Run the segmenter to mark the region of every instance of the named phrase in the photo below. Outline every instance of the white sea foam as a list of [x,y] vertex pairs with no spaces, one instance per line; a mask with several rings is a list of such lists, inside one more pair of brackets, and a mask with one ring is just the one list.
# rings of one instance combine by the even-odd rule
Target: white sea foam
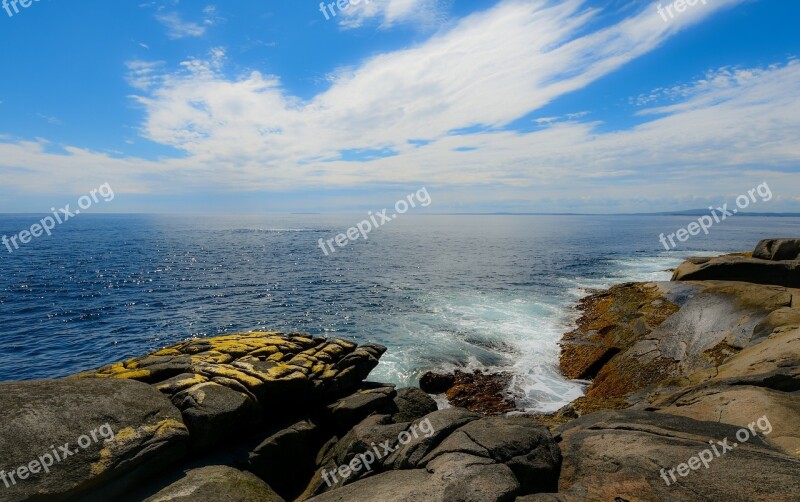
[[397,340],[400,345],[391,348],[372,378],[388,380],[401,385],[415,385],[422,370],[451,371],[458,368],[468,372],[475,369],[512,372],[513,378],[509,392],[516,397],[518,407],[526,411],[552,412],[583,395],[587,382],[566,379],[559,370],[560,340],[564,333],[572,329],[579,313],[574,307],[576,302],[590,291],[629,281],[665,281],[671,279],[669,270],[686,258],[673,253],[663,256],[613,259],[605,262],[609,273],[598,277],[563,277],[557,280],[557,293],[543,291],[539,294],[529,292],[431,291],[418,300],[427,307],[427,315],[409,315],[403,322],[404,333]]

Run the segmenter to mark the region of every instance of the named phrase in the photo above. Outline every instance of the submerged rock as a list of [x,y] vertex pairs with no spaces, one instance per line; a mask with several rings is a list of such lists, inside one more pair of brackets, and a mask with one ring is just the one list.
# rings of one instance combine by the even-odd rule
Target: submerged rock
[[443,374],[431,372],[424,374],[420,381],[420,387],[424,392],[439,393],[445,393],[449,403],[453,406],[462,407],[488,416],[501,414],[516,409],[516,403],[509,390],[513,376],[509,373],[484,373],[479,369],[471,373],[455,370],[453,374]]

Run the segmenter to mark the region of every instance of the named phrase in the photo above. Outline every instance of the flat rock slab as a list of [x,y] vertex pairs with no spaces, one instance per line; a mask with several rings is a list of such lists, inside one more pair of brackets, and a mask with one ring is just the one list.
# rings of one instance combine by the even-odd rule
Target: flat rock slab
[[747,427],[760,419],[768,426],[769,432],[764,439],[789,455],[800,457],[800,400],[796,393],[784,392],[760,386],[747,385],[739,379],[732,379],[725,383],[713,383],[689,388],[661,398],[652,405],[651,409],[656,409],[660,412],[692,418],[696,420],[715,421],[742,427]]
[[[763,441],[762,437],[751,437],[745,443],[735,439],[740,427],[659,413],[626,410],[598,412],[581,418],[559,428],[560,444],[564,458],[559,485],[559,500],[580,501],[618,500],[641,501],[683,501],[712,500],[716,501],[795,500],[800,492],[800,461],[784,454]],[[705,450],[713,453],[706,469],[702,463],[682,477],[676,468]],[[712,451],[709,441],[722,442],[727,438],[731,450],[716,456]],[[674,469],[675,482],[670,477],[668,469]],[[717,451],[725,451],[720,445]],[[548,500],[541,497],[532,500]],[[662,477],[663,473],[670,485]]]
[[[0,383],[0,415],[4,420],[0,435],[0,451],[6,480],[13,474],[16,481],[0,487],[0,500],[17,501],[32,499],[94,500],[85,493],[98,486],[104,486],[91,496],[98,500],[114,498],[114,494],[134,486],[140,481],[177,464],[185,454],[189,435],[178,410],[171,405],[169,399],[149,385],[130,380],[96,380],[68,379]],[[28,472],[19,473],[23,465]],[[45,470],[43,464],[51,464]]]

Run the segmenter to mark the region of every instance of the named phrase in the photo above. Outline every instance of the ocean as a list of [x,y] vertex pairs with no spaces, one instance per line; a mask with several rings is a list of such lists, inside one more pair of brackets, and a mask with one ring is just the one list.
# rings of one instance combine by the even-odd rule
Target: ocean
[[[658,240],[659,233],[671,233],[697,219],[689,216],[423,215],[408,213],[325,257],[317,240],[331,238],[364,219],[365,214],[224,216],[214,215],[79,215],[12,253],[0,247],[0,381],[59,377],[142,354],[184,339],[255,330],[302,332],[386,345],[389,350],[369,379],[413,386],[424,371],[460,368],[512,371],[519,406],[530,411],[552,411],[581,395],[585,383],[566,380],[558,372],[559,338],[577,319],[576,302],[590,290],[628,281],[669,280],[670,270],[688,256],[751,250],[761,238],[796,236],[800,218],[735,217],[714,226],[708,235],[694,236],[673,251],[666,251]],[[0,236],[15,234],[40,220],[41,215],[0,215]]]

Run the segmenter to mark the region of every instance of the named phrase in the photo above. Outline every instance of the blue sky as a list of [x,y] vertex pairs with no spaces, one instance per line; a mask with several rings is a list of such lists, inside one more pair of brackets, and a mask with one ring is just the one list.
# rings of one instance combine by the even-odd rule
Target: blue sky
[[325,18],[318,1],[120,2],[40,0],[10,16],[0,9],[0,41],[4,48],[0,84],[0,212],[45,212],[109,182],[117,197],[98,212],[323,212],[384,208],[410,191],[426,185],[434,200],[430,212],[635,212],[688,209],[724,202],[766,181],[776,196],[761,211],[800,211],[800,71],[799,2],[766,0],[702,0],[665,22],[653,2],[630,0],[501,1],[364,0]]

